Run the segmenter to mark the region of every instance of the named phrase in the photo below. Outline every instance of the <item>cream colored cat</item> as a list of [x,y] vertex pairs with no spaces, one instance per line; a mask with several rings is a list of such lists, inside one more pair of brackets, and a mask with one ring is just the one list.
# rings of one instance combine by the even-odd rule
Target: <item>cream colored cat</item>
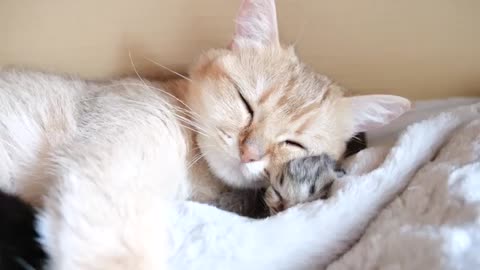
[[380,95],[372,96],[345,97],[341,88],[328,78],[311,70],[299,60],[292,47],[284,47],[279,44],[274,0],[244,0],[238,16],[235,35],[228,49],[213,49],[206,52],[192,66],[188,80],[164,83],[149,82],[137,79],[124,79],[98,83],[70,77],[18,70],[3,70],[0,75],[0,188],[16,194],[42,207],[41,231],[42,241],[51,257],[49,269],[164,269],[168,263],[168,241],[165,220],[172,209],[171,205],[181,200],[211,201],[229,186],[251,188],[263,186],[270,170],[294,158],[325,153],[336,159],[343,153],[346,141],[355,133],[388,123],[409,109],[410,102],[402,97]]

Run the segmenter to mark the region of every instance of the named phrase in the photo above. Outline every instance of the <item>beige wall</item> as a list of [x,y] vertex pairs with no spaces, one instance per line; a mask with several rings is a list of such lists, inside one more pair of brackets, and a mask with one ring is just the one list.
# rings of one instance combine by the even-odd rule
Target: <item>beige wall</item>
[[[327,74],[351,89],[361,92],[379,92],[400,94],[413,98],[441,97],[456,95],[480,95],[480,0],[277,0],[280,27],[282,39],[290,43],[296,42],[298,50],[305,60],[319,71]],[[160,70],[140,58],[144,56],[181,71],[201,50],[226,44],[233,28],[233,18],[239,4],[238,0],[19,0],[0,0],[0,66],[13,64],[62,72],[77,73],[90,78],[98,78],[133,72],[127,52],[131,50],[142,75],[151,74]]]

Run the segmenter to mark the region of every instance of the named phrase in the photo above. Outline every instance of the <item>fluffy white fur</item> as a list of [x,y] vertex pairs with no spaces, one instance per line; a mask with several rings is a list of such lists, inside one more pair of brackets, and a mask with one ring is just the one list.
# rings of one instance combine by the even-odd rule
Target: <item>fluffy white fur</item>
[[188,141],[184,134],[181,123],[175,115],[175,100],[160,91],[154,91],[139,80],[125,79],[99,84],[35,72],[12,71],[2,71],[0,81],[0,121],[2,125],[0,147],[1,164],[0,179],[1,188],[43,205],[43,217],[40,225],[43,237],[42,241],[52,258],[48,269],[161,269],[164,262],[158,253],[166,243],[163,212],[166,200],[185,199],[191,194],[187,166],[187,149]]

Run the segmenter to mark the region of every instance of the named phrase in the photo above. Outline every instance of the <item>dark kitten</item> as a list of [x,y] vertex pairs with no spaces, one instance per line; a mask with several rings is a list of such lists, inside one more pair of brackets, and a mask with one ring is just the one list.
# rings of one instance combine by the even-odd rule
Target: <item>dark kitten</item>
[[269,216],[269,212],[267,207],[263,199],[265,189],[254,190],[252,189],[234,189],[230,191],[222,193],[218,199],[211,204],[217,207],[224,210],[236,213],[243,216],[254,218],[263,218]]
[[38,235],[35,229],[35,216],[36,212],[33,207],[24,202],[16,196],[0,191],[0,270],[29,270],[33,269],[37,270],[41,269],[46,259],[46,255],[37,241]]
[[353,137],[347,142],[346,150],[344,154],[344,158],[348,157],[355,154],[359,152],[367,147],[367,139],[365,131],[357,134]]

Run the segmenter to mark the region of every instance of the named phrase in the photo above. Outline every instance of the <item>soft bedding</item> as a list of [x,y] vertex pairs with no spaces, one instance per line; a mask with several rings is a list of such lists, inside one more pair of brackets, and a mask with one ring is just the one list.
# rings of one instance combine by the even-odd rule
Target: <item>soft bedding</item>
[[[377,177],[383,172],[382,181],[396,181],[391,177],[408,178],[409,184],[394,200],[381,209],[358,241],[328,265],[329,270],[357,269],[480,269],[480,101],[472,99],[460,103],[428,109],[428,113],[414,115],[407,121],[400,119],[386,137],[378,136],[375,144],[347,160],[344,165],[350,176],[349,181],[368,181],[369,177]],[[315,269],[309,264],[288,256],[307,258],[306,254],[315,254],[309,242],[305,241],[301,250],[293,251],[277,248],[296,241],[300,233],[313,237],[329,239],[336,236],[326,233],[311,235],[313,231],[322,231],[317,228],[309,230],[311,226],[328,227],[328,219],[316,224],[308,223],[315,215],[311,208],[292,209],[285,217],[290,213],[305,211],[303,217],[288,226],[277,229],[269,227],[269,231],[258,232],[263,223],[248,227],[254,221],[196,203],[182,203],[171,213],[169,235],[171,242],[168,264],[175,269]],[[273,242],[263,243],[264,234],[275,235]],[[393,145],[387,142],[399,134],[403,135]],[[369,191],[362,189],[359,198],[365,197]],[[335,197],[329,206],[335,209]],[[347,205],[355,211],[355,203]],[[430,150],[437,154],[424,154]],[[283,257],[271,253],[281,252]],[[412,122],[413,126],[406,128]],[[343,184],[336,187],[341,189]]]
[[390,123],[382,127],[369,131],[367,135],[368,143],[369,147],[380,145],[384,145],[393,144],[397,139],[399,134],[402,133],[407,126],[420,121],[439,114],[439,113],[448,111],[458,107],[474,104],[480,102],[480,98],[472,97],[451,97],[453,98],[440,99],[417,101],[413,103],[413,107],[411,110],[400,117],[394,120]]
[[[370,225],[361,239],[354,247],[330,266],[329,270],[350,269],[480,269],[480,118],[474,117],[452,134],[450,139],[441,148],[435,158],[421,168],[412,179],[405,191],[386,207]],[[435,114],[439,111],[454,107],[463,106],[467,108],[466,104],[478,102],[478,99],[456,99],[443,102],[425,103],[391,125],[401,131],[401,123],[406,124]],[[363,174],[376,167],[389,150],[387,145],[367,149],[346,163],[353,174]],[[387,138],[381,138],[377,132],[375,139],[385,142]],[[478,104],[470,107],[478,109]],[[455,114],[459,111],[453,111],[449,114]],[[464,117],[471,117],[467,113]],[[388,128],[383,131],[385,135]]]

